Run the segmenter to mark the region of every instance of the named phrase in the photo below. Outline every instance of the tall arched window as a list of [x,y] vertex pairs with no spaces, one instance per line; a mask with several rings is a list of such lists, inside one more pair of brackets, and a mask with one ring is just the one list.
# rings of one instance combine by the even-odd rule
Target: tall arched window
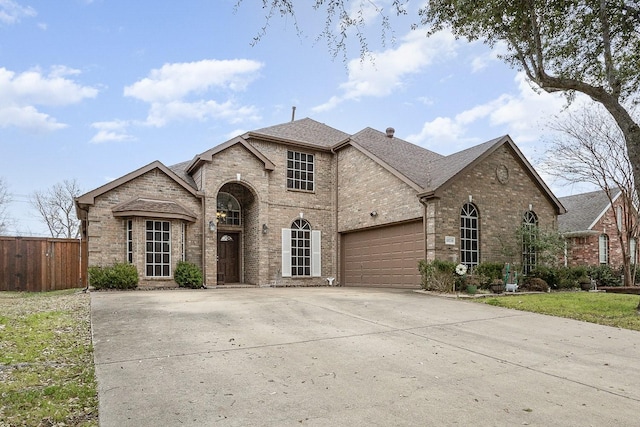
[[308,221],[301,219],[297,219],[292,223],[291,232],[291,272],[292,276],[311,276],[311,227]]
[[479,232],[478,211],[475,205],[471,203],[467,203],[461,208],[460,221],[460,262],[470,268],[472,268],[479,264]]
[[290,228],[282,229],[282,277],[320,277],[322,272],[321,267],[321,234],[320,230],[312,230],[310,223],[304,219],[300,218],[293,221]]
[[532,211],[526,211],[523,216],[522,239],[522,257],[523,273],[528,274],[536,267],[537,261],[536,247],[538,236],[538,222],[537,215]]

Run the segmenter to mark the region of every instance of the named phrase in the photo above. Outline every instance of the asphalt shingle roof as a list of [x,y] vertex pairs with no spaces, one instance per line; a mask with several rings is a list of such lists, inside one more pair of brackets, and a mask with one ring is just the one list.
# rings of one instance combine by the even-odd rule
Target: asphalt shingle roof
[[120,212],[137,211],[151,212],[169,214],[187,216],[195,219],[196,215],[177,203],[172,201],[150,199],[148,198],[137,198],[131,201],[121,204],[113,209],[114,213]]
[[262,135],[273,138],[282,139],[292,142],[296,142],[328,149],[351,136],[346,133],[309,118],[305,118],[298,120],[251,131],[248,133],[253,136],[257,136]]
[[187,173],[186,169],[191,163],[191,161],[186,161],[167,167],[182,179],[188,184],[192,187],[197,190],[197,186],[192,176]]
[[486,152],[495,146],[494,145],[504,138],[503,136],[472,147],[439,159],[428,166],[430,176],[423,185],[423,188],[428,191],[433,191],[445,183]]
[[567,211],[565,214],[558,217],[558,230],[562,233],[583,231],[587,231],[592,224],[609,205],[611,203],[603,189],[591,192],[558,198],[565,207]]
[[422,188],[428,180],[429,170],[426,166],[433,161],[443,158],[441,155],[416,145],[395,137],[391,138],[384,133],[368,127],[352,136],[351,140],[399,172],[413,182]]

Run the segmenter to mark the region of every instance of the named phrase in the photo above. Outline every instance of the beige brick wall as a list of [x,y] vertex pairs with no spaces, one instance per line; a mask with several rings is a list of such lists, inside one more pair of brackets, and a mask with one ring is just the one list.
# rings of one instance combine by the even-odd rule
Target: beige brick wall
[[[217,193],[225,186],[233,195],[234,191],[229,185],[240,185],[250,192],[252,200],[250,204],[243,203],[242,252],[244,262],[241,281],[257,285],[268,285],[276,282],[280,285],[318,285],[327,283],[324,278],[335,273],[335,221],[332,192],[333,182],[332,153],[301,149],[297,151],[315,154],[315,192],[291,191],[286,188],[286,162],[287,146],[264,141],[249,141],[276,165],[274,171],[266,171],[262,162],[241,145],[235,145],[217,154],[211,163],[203,165],[200,173],[205,184],[203,190],[206,194],[206,220],[215,218]],[[322,278],[283,279],[281,270],[282,228],[290,228],[293,222],[301,213],[314,229],[322,232]],[[206,231],[205,236],[206,284],[216,284],[217,234]],[[266,235],[261,231],[264,223],[268,228]],[[236,180],[240,172],[240,181]]]
[[[417,197],[418,192],[376,162],[353,147],[349,146],[340,150],[338,156],[338,231],[342,232],[371,227],[419,218],[423,217],[423,208]],[[373,211],[377,212],[377,216],[370,215]]]
[[[460,209],[471,197],[479,212],[480,228],[480,261],[521,262],[516,232],[522,224],[524,212],[529,210],[529,204],[538,217],[539,225],[542,229],[555,230],[557,226],[555,210],[554,206],[523,168],[510,149],[503,145],[482,162],[466,172],[442,193],[441,198],[429,200],[427,210],[427,259],[440,259],[458,262],[460,257]],[[496,168],[502,164],[508,167],[510,177],[505,185],[499,182],[496,175]],[[455,236],[455,245],[445,245],[445,236]],[[516,250],[516,254],[511,258],[505,256],[505,250]]]
[[[200,200],[159,170],[154,169],[96,198],[94,205],[90,207],[88,215],[88,266],[104,266],[126,261],[126,218],[114,217],[112,210],[115,206],[139,197],[176,201],[200,218],[201,205]],[[171,220],[171,273],[181,258],[181,224],[186,222],[186,260],[201,266],[201,252],[202,224],[199,219],[194,223],[181,220]],[[174,284],[172,279],[150,279],[145,276],[145,220],[154,218],[134,218],[133,240],[134,246],[134,264],[138,270],[141,286],[151,286],[167,284]]]

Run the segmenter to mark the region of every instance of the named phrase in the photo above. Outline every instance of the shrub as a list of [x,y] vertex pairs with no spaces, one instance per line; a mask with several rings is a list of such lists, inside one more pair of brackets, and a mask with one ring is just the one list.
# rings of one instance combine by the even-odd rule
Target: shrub
[[137,287],[139,280],[137,269],[134,265],[127,263],[116,263],[112,266],[108,266],[104,267],[96,266],[89,267],[88,271],[89,277],[89,283],[96,289],[134,289]]
[[181,287],[186,287],[195,289],[203,287],[203,276],[200,268],[196,265],[192,263],[184,261],[179,261],[174,272],[174,279],[177,284]]
[[450,292],[454,290],[455,278],[455,270],[456,264],[452,262],[436,260],[429,262],[421,260],[418,266],[422,279],[422,289],[440,292]]
[[597,266],[593,266],[589,268],[589,274],[591,278],[596,280],[598,286],[622,286],[621,274],[619,270],[613,268],[608,265],[601,265]]
[[522,288],[525,290],[539,292],[547,292],[549,289],[547,282],[540,278],[536,277],[528,277],[524,282]]
[[478,265],[473,269],[473,273],[477,276],[479,281],[482,288],[487,288],[497,279],[502,280],[502,272],[504,267],[504,263],[492,262],[483,262]]

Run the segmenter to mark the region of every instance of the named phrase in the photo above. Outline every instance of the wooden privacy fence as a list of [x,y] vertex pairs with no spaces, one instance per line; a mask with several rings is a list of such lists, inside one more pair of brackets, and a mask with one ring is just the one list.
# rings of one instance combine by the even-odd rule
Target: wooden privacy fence
[[84,287],[86,283],[87,264],[86,259],[86,243],[79,240],[71,239],[38,238],[30,237],[0,237],[0,291],[22,291],[33,292],[57,290]]

